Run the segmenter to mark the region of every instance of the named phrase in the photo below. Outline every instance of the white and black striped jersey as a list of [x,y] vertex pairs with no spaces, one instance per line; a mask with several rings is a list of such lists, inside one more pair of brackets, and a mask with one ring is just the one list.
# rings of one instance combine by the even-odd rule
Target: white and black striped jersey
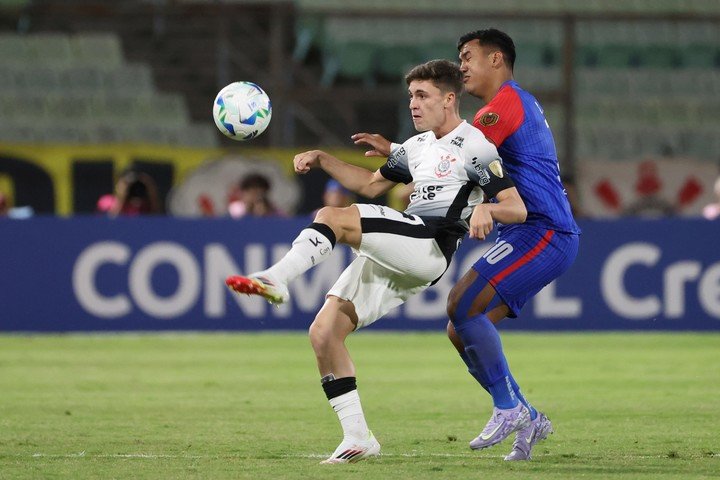
[[496,147],[476,128],[464,121],[442,138],[437,139],[431,130],[412,137],[401,145],[393,144],[393,149],[385,164],[380,169],[381,174],[388,180],[405,183],[416,182],[406,213],[423,217],[444,217],[449,220],[464,221],[471,215],[473,207],[483,201],[484,195],[488,198],[493,198],[499,191],[515,186],[505,171]]

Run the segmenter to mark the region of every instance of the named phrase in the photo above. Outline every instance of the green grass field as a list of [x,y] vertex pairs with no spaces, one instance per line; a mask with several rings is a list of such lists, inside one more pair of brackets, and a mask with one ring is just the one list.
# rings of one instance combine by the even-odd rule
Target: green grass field
[[349,344],[358,368],[358,385],[368,422],[383,446],[383,457],[349,465],[321,466],[317,462],[333,451],[341,436],[339,425],[322,392],[311,348],[304,334],[212,334],[52,336],[0,336],[0,478],[192,478],[353,479],[482,478],[486,479],[629,478],[667,479],[716,478],[720,475],[720,334],[504,334],[504,345],[515,374],[529,399],[552,419],[556,433],[536,446],[533,461],[508,463],[501,458],[510,450],[511,439],[489,450],[474,453],[466,445],[482,428],[492,409],[489,397],[472,380],[442,334],[360,333],[352,336]]

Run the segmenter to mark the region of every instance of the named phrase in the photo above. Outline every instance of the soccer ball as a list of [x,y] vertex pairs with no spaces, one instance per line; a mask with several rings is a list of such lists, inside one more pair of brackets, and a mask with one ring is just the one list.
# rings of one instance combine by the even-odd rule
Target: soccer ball
[[223,134],[234,140],[243,141],[254,138],[262,134],[269,124],[272,116],[272,109],[270,99],[262,88],[251,82],[243,81],[229,84],[218,93],[213,103],[213,117],[216,125]]

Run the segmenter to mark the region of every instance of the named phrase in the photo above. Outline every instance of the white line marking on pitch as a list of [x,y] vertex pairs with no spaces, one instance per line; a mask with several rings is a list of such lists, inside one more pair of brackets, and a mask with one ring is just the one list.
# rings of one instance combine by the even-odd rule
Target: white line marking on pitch
[[[178,454],[158,454],[140,453],[118,454],[88,454],[84,451],[76,453],[62,454],[32,453],[32,458],[102,458],[155,459],[165,458],[172,459],[248,458],[252,457],[249,455],[245,456],[233,455],[200,455]],[[480,457],[475,454],[469,453],[464,454],[460,453],[455,454],[451,453],[401,453],[397,454],[389,453],[383,453],[380,457],[423,458],[421,457],[440,458],[504,458],[504,455],[484,455]],[[324,454],[313,453],[309,454],[285,454],[281,456],[284,458],[300,458],[311,459],[326,458],[330,456],[330,453]],[[667,454],[659,455],[622,455],[617,458],[634,459],[667,458]],[[720,457],[720,453],[713,453],[706,455],[698,455],[680,456],[686,458]],[[551,456],[549,455],[538,454],[536,457]],[[579,456],[575,458],[593,458]]]

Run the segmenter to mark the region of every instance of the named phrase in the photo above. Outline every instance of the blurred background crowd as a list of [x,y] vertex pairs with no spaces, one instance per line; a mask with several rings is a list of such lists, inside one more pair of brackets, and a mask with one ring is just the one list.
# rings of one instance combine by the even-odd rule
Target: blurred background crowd
[[[413,134],[403,76],[410,66],[434,58],[457,58],[456,39],[468,31],[494,26],[508,32],[517,43],[516,80],[540,99],[556,140],[563,179],[577,217],[666,216],[720,217],[720,2],[712,0],[449,0],[442,2],[427,0],[174,0],[117,1],[87,0],[0,0],[0,215],[22,218],[36,214],[161,215],[221,217],[309,215],[323,205],[347,205],[358,199],[320,172],[297,178],[292,173],[292,155],[308,148],[326,148],[344,159],[375,170],[381,163],[351,144],[350,135],[362,131],[376,132],[400,142]],[[273,121],[263,136],[246,143],[233,142],[218,133],[211,119],[211,103],[220,87],[237,80],[254,81],[267,91],[273,103]],[[400,207],[407,201],[407,189],[399,189],[376,201]],[[467,95],[462,101],[462,115],[469,120],[480,105]]]

